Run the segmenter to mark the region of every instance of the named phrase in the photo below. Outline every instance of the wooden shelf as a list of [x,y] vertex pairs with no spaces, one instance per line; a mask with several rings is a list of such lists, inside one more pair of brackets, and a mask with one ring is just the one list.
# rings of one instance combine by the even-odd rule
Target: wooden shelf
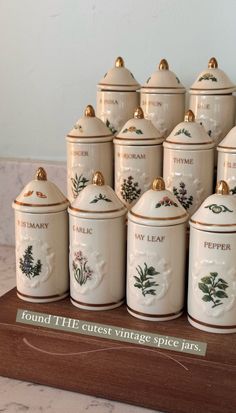
[[[0,298],[0,375],[110,399],[172,413],[236,413],[236,334],[223,335],[206,333],[193,328],[187,321],[185,315],[176,320],[165,322],[148,322],[137,319],[128,314],[125,306],[109,311],[96,312],[80,310],[72,305],[68,298],[59,302],[47,304],[34,304],[25,302],[17,298],[15,288]],[[149,348],[143,346],[68,332],[17,323],[16,314],[18,309],[23,309],[78,319],[152,333],[205,342],[207,343],[207,354],[202,356],[167,350]]]

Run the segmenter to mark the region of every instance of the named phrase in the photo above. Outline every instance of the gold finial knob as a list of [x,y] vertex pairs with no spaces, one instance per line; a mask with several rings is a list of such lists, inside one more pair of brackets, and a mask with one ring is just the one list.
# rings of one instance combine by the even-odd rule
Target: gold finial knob
[[44,168],[43,167],[39,167],[36,173],[35,179],[37,180],[46,181],[47,179],[47,174]]
[[115,62],[115,67],[119,68],[120,67],[124,67],[125,65],[124,66],[124,61],[122,57],[119,56],[119,58],[118,56]]
[[193,112],[191,111],[193,110],[188,110],[185,115],[184,120],[186,122],[194,122],[195,120],[195,116]]
[[137,107],[137,108],[134,113],[134,118],[139,119],[143,119],[144,117],[144,115],[143,111],[141,107]]
[[169,70],[169,65],[166,59],[162,59],[159,64],[159,70]]
[[208,68],[218,68],[218,63],[215,57],[213,57],[209,60],[208,64]]
[[93,182],[94,185],[102,186],[105,185],[105,181],[102,173],[98,171],[94,173],[92,182]]
[[85,117],[95,117],[95,111],[92,105],[87,105],[87,106],[84,113]]
[[216,190],[216,194],[227,195],[229,195],[230,192],[229,187],[226,181],[222,180],[221,179],[218,183],[217,181]]
[[152,189],[156,191],[160,191],[165,190],[165,183],[162,177],[158,177],[156,178],[155,178],[152,185]]

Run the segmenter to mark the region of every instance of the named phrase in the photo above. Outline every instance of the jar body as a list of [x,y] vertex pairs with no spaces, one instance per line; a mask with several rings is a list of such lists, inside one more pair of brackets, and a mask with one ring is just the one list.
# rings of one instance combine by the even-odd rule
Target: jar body
[[171,132],[177,124],[183,121],[185,108],[185,94],[175,94],[147,93],[141,92],[140,104],[144,112],[145,118],[151,120],[162,136],[166,138]]
[[202,124],[209,135],[214,141],[216,147],[235,124],[235,98],[232,94],[226,95],[200,95],[190,94],[189,107],[195,115],[196,121]]
[[21,299],[32,302],[50,302],[62,299],[68,295],[69,291],[68,256],[68,215],[66,211],[44,214],[36,214],[23,212],[16,210],[15,215],[16,251],[16,274],[17,294]]
[[139,96],[138,92],[134,91],[111,91],[97,90],[97,107],[96,111],[97,115],[106,125],[110,129],[113,134],[115,134],[120,131],[123,126],[129,119],[133,118],[134,113],[135,109],[139,106]]
[[150,188],[153,180],[158,176],[162,176],[162,157],[163,149],[161,144],[157,145],[137,146],[130,146],[115,143],[115,192],[128,209],[135,204],[143,193]]
[[218,155],[217,176],[217,181],[221,180],[225,180],[228,184],[230,189],[230,193],[232,194],[236,194],[236,153],[225,152],[220,150],[218,150]]
[[188,320],[193,326],[205,331],[217,333],[225,333],[236,332],[236,293],[235,270],[235,248],[236,238],[235,233],[216,233],[204,231],[191,227],[190,230],[190,246],[189,269],[188,300]]
[[112,140],[108,142],[90,143],[77,143],[67,142],[67,195],[70,202],[72,202],[78,195],[80,191],[92,181],[93,174],[98,170],[102,172],[105,179],[108,185],[113,186],[113,145]]
[[129,313],[138,318],[146,320],[154,320],[161,321],[170,320],[178,317],[183,313],[184,300],[185,278],[185,269],[186,237],[185,224],[181,224],[167,227],[147,226],[138,224],[130,220],[128,222],[128,247],[127,270],[127,306]]
[[188,212],[190,216],[195,212],[206,197],[212,194],[213,188],[214,153],[213,148],[204,150],[187,150],[171,149],[167,147],[164,147],[164,161],[163,176],[166,183],[166,188],[173,192],[180,202]]
[[83,309],[94,310],[103,310],[115,308],[123,304],[125,297],[125,251],[126,245],[125,222],[125,216],[109,219],[91,219],[81,218],[70,215],[70,288],[71,302],[76,306]]

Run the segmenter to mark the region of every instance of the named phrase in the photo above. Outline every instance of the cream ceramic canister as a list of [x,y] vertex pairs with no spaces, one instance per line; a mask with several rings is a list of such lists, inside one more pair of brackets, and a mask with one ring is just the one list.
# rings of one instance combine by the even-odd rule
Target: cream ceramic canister
[[208,68],[200,73],[190,89],[189,108],[195,113],[196,121],[202,124],[209,135],[214,141],[216,147],[235,124],[235,96],[232,95],[235,90],[235,86],[231,81],[224,71],[218,68],[217,60],[214,57],[209,60]]
[[131,118],[135,109],[139,104],[139,95],[137,91],[140,87],[139,83],[136,80],[131,72],[126,68],[122,57],[116,57],[115,66],[106,73],[97,86],[97,115],[109,128],[114,135],[119,132],[124,123]]
[[195,327],[205,331],[216,333],[229,333],[236,332],[236,275],[235,258],[236,236],[236,201],[234,196],[229,194],[229,187],[225,181],[219,181],[216,189],[216,193],[206,199],[198,210],[192,217],[190,221],[190,245],[189,268],[188,301],[188,320]]
[[140,104],[144,112],[145,118],[150,119],[161,134],[162,136],[167,137],[175,126],[183,119],[185,107],[185,89],[176,75],[169,69],[169,65],[166,59],[162,59],[157,70],[148,78],[146,82],[141,88]]
[[153,179],[157,176],[162,175],[162,162],[163,150],[162,145],[163,139],[158,131],[154,126],[150,120],[144,119],[144,115],[142,110],[139,106],[135,111],[133,117],[123,127],[120,132],[114,140],[115,152],[115,192],[128,209],[136,203],[139,198],[146,190],[150,189]]
[[192,215],[206,197],[213,193],[214,156],[214,143],[202,126],[195,122],[195,118],[193,113],[190,109],[185,116],[185,120],[176,126],[164,143],[164,161],[163,176],[165,180],[167,189],[171,190],[185,209],[187,210],[190,216]]
[[186,211],[170,191],[166,190],[164,182],[162,178],[156,178],[153,183],[153,187],[149,191],[145,192],[128,214],[128,235],[127,268],[127,308],[129,313],[134,316],[146,320],[162,321],[174,319],[182,315],[184,304],[185,280],[186,240],[186,223],[188,216]]
[[69,208],[70,224],[70,288],[71,302],[76,306],[83,309],[94,310],[105,310],[114,308],[123,304],[125,297],[125,268],[126,246],[126,215],[127,211],[111,187],[105,184],[103,175],[99,172],[95,172],[93,179],[93,183],[87,186],[78,196]]
[[226,136],[220,143],[217,148],[218,153],[217,176],[217,180],[225,180],[229,186],[231,194],[236,194],[236,127],[235,125]]
[[113,186],[113,136],[111,132],[101,120],[95,116],[95,112],[92,106],[88,105],[85,110],[84,115],[81,119],[78,120],[74,127],[66,137],[67,143],[67,192],[69,201],[72,202],[77,197],[81,190],[85,188],[88,184],[92,182],[92,177],[96,170],[101,170],[107,182],[110,186]]
[[56,301],[62,299],[68,295],[69,291],[68,252],[68,216],[67,209],[69,202],[57,187],[52,182],[48,181],[46,171],[42,168],[38,168],[35,179],[30,182],[13,202],[13,207],[15,211],[16,260],[16,275],[17,293],[18,297],[26,301],[41,303]]

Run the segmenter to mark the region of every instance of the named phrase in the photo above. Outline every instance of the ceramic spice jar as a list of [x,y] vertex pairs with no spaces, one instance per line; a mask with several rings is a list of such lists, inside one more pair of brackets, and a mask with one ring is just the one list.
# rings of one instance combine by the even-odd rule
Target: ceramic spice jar
[[179,317],[183,311],[184,301],[185,279],[186,239],[186,223],[188,215],[175,196],[169,191],[165,189],[165,185],[162,178],[156,178],[153,182],[153,187],[149,191],[145,192],[128,214],[128,247],[127,270],[127,308],[130,314],[138,318],[149,320],[165,321]]
[[228,77],[225,72],[218,68],[218,63],[214,57],[209,60],[208,68],[200,73],[188,92],[190,93],[189,107],[195,114],[197,122],[202,123],[207,132],[215,142],[215,147],[222,140],[234,125],[235,121],[235,98],[232,93],[234,92],[235,86]]
[[219,181],[216,189],[216,193],[206,199],[198,210],[192,217],[190,221],[190,245],[189,268],[188,309],[188,320],[193,326],[206,331],[217,333],[227,333],[236,332],[236,276],[235,257],[236,235],[236,201],[234,196],[229,194],[229,187],[225,181]]
[[139,95],[137,91],[140,87],[139,83],[136,80],[131,72],[126,68],[122,57],[118,57],[115,62],[115,66],[107,72],[98,84],[97,97],[97,116],[109,127],[113,134],[117,134],[126,121],[131,118],[135,109],[139,104]]
[[95,172],[93,179],[93,184],[88,185],[78,196],[69,208],[70,224],[70,286],[71,302],[76,306],[83,309],[94,310],[102,310],[111,309],[119,306],[124,302],[125,296],[125,268],[126,246],[126,226],[125,221],[127,211],[111,187],[105,185],[103,175],[99,172]]
[[16,260],[16,273],[17,295],[23,300],[40,303],[50,302],[59,300],[67,296],[69,292],[68,253],[68,216],[67,209],[69,202],[53,182],[48,181],[46,171],[42,168],[38,168],[35,179],[29,182],[13,203],[13,207],[15,211]]
[[164,143],[164,161],[163,176],[165,180],[167,189],[171,190],[191,216],[200,205],[205,198],[213,192],[214,156],[214,143],[202,126],[195,122],[194,113],[190,110],[186,113],[185,120],[176,126]]
[[233,127],[223,140],[220,143],[217,148],[218,153],[217,176],[217,180],[224,180],[228,183],[230,190],[230,194],[236,194],[236,127]]
[[69,202],[72,202],[78,195],[82,189],[92,182],[92,176],[96,170],[101,170],[108,184],[112,186],[113,184],[113,136],[111,132],[100,119],[95,116],[95,112],[92,106],[88,105],[85,110],[84,115],[81,119],[78,120],[74,127],[66,137],[67,143],[67,190]]
[[148,78],[146,82],[141,88],[140,104],[144,112],[145,118],[149,119],[153,122],[155,126],[160,132],[162,136],[167,137],[175,126],[183,119],[185,107],[185,89],[176,75],[169,68],[168,62],[164,59],[162,59],[157,70]]
[[128,209],[137,201],[143,192],[150,189],[153,179],[157,176],[162,175],[162,164],[163,150],[162,145],[163,139],[158,131],[154,126],[151,121],[144,118],[142,109],[139,106],[134,113],[133,117],[124,125],[121,131],[114,140],[115,148],[115,189],[116,193]]

